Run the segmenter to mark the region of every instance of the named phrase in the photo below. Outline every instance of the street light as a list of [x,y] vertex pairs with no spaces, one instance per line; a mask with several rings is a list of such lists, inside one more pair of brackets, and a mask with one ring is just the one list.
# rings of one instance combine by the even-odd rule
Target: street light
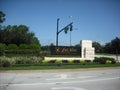
[[[73,30],[70,30],[70,46],[72,46],[71,43],[71,31]],[[70,20],[71,23],[72,21],[72,16],[69,16]]]
[[58,36],[59,32],[58,34],[59,28],[59,17],[57,20],[57,27],[56,38],[56,46],[58,46]]

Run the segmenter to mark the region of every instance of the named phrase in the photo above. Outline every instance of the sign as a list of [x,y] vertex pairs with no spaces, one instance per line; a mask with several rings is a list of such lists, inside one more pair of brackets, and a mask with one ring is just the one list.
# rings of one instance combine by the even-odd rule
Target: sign
[[51,49],[51,55],[81,55],[81,47],[77,47],[69,46],[52,46]]

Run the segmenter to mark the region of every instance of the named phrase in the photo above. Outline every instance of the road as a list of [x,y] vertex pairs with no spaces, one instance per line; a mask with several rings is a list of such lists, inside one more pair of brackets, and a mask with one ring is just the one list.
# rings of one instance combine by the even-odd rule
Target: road
[[108,68],[90,69],[73,69],[55,70],[39,70],[21,71],[23,70],[17,71],[1,71],[0,74],[0,90],[120,90],[120,67],[115,67],[117,68]]

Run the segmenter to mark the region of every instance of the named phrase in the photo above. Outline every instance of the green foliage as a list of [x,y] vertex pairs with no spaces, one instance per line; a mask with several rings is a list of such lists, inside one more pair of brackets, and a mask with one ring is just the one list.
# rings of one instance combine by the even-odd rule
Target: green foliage
[[111,64],[112,62],[113,61],[107,60],[106,59],[106,64]]
[[85,64],[85,60],[80,60],[81,65],[82,64]]
[[73,60],[74,63],[80,63],[80,60]]
[[4,44],[0,43],[0,56],[4,55],[5,53],[5,49],[7,49],[7,46]]
[[14,43],[12,44],[15,44],[19,46],[21,44],[36,44],[40,45],[39,41],[37,37],[34,36],[36,35],[32,32],[30,32],[28,27],[24,25],[18,25],[20,26],[14,25],[12,26],[10,25],[6,26],[1,30],[0,28],[0,37],[1,37],[0,41],[1,43],[5,43],[6,45]]
[[26,44],[20,44],[19,49],[28,49],[28,45]]
[[73,60],[68,60],[68,64],[74,64]]
[[92,62],[102,64],[110,63],[111,61],[111,64],[115,64],[116,62],[114,58],[104,57],[98,57],[100,58],[96,57],[95,56],[95,60]]
[[4,19],[5,15],[1,10],[0,12],[0,23],[3,23],[5,21],[5,17]]
[[0,58],[0,66],[3,67],[10,67],[15,64],[15,62],[14,58],[10,58],[3,56],[1,57]]
[[95,52],[98,53],[103,53],[104,49],[104,45],[103,47],[99,42],[93,42],[92,45],[95,49]]
[[56,62],[54,63],[58,64],[62,64],[62,60],[56,60]]
[[36,44],[31,44],[27,47],[30,49],[36,49],[40,50],[40,45]]
[[104,49],[105,53],[120,54],[120,38],[116,37],[115,39],[111,40],[112,41],[106,44]]
[[28,45],[26,44],[22,44],[19,46],[18,46],[15,44],[9,44],[8,46],[5,44],[0,43],[0,56],[4,55],[17,54],[21,54],[19,55],[24,54],[29,54],[40,55],[41,46],[37,44],[32,44]]
[[8,50],[17,50],[18,48],[19,47],[15,44],[9,44],[8,46]]
[[12,57],[7,57],[4,56],[0,57],[0,66],[3,67],[10,67],[16,64],[29,64],[33,65],[40,64],[41,63],[43,59],[40,57],[34,57],[36,56],[30,57],[25,56],[23,57],[24,56]]

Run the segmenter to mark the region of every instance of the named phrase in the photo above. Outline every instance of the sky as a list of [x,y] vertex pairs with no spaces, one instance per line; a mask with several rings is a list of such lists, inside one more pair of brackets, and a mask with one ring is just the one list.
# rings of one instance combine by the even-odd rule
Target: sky
[[[57,18],[59,18],[59,31],[71,22],[73,22],[73,30],[71,33],[71,44],[74,45],[79,44],[81,39],[82,40],[90,40],[98,42],[101,44],[104,44],[111,41],[113,39],[117,37],[120,37],[120,0],[0,0],[0,11],[2,11],[6,14],[5,18],[6,18],[5,22],[1,24],[6,26],[9,25],[25,25],[29,27],[30,31],[35,33],[35,35],[39,40],[42,46],[43,45],[50,45],[51,43],[56,44],[56,34],[57,22]],[[59,35],[59,45],[70,45],[70,32],[69,30],[67,34],[63,33],[62,31]],[[72,18],[68,17],[72,15]]]

